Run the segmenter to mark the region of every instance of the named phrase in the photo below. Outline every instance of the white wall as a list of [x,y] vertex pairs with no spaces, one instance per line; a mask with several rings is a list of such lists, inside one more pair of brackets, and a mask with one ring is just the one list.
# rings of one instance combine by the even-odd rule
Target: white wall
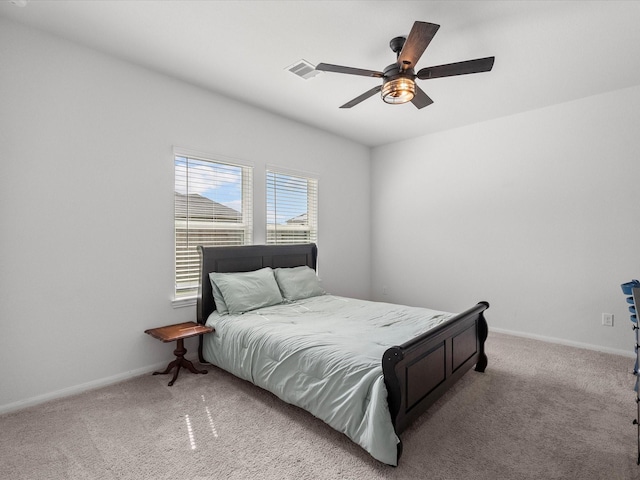
[[[0,19],[0,222],[0,362],[3,376],[0,391],[0,412],[147,371],[170,360],[174,345],[165,345],[143,333],[146,328],[195,319],[195,307],[173,309],[170,302],[173,292],[173,145],[249,161],[255,165],[255,243],[264,242],[264,171],[267,164],[319,174],[320,183],[319,243],[321,276],[327,289],[335,293],[366,298],[370,288],[369,208],[370,150],[358,144],[282,118],[10,22]],[[194,341],[186,344],[193,354]]]
[[[619,284],[640,276],[640,260],[637,247],[640,234],[639,196],[640,192],[640,86],[373,149],[372,156],[372,296],[376,299],[459,311],[485,299],[491,303],[487,318],[492,328],[608,350],[633,352],[633,338],[627,308]],[[601,326],[601,313],[615,313],[614,328]]]

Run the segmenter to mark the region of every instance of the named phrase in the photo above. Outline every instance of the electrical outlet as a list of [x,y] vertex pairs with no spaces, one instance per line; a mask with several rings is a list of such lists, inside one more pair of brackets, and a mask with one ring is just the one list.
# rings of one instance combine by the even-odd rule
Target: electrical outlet
[[614,315],[610,313],[603,313],[602,316],[602,325],[605,326],[613,326],[613,323]]
[[382,293],[383,295],[387,295],[388,294],[388,290],[386,285],[383,285],[382,288]]

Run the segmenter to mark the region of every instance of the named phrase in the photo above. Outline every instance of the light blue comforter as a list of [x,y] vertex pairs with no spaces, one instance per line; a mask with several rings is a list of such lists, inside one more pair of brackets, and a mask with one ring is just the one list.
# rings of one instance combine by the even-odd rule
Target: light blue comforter
[[387,464],[397,465],[397,444],[399,440],[394,431],[387,403],[387,392],[383,377],[381,359],[387,348],[401,344],[451,318],[454,314],[419,308],[324,295],[235,315],[218,315],[216,311],[208,318],[207,325],[215,328],[215,332],[205,336],[203,351],[206,360],[273,393],[283,400],[307,410],[360,445],[375,458]]

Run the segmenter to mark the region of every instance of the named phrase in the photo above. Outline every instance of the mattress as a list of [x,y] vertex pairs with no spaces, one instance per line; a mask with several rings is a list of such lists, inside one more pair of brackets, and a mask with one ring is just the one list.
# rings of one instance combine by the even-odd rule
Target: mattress
[[387,403],[387,392],[383,377],[381,359],[387,348],[402,344],[448,320],[455,314],[427,309],[327,295],[323,295],[234,315],[219,315],[215,310],[205,323],[216,331],[204,337],[203,354],[207,361],[276,395],[284,401],[302,408],[346,435],[378,460],[391,465],[397,465],[397,445],[399,441],[393,426]]

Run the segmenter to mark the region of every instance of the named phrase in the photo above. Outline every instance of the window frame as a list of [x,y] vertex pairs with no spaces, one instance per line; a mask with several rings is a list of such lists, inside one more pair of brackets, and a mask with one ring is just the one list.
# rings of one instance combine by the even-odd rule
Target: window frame
[[[231,222],[215,222],[215,219],[200,221],[208,223],[208,227],[214,226],[212,231],[219,230],[234,231],[241,232],[243,243],[223,243],[227,245],[248,245],[253,244],[254,228],[254,165],[250,162],[222,155],[196,151],[174,146],[173,151],[174,185],[174,261],[173,272],[174,282],[172,304],[174,308],[195,305],[197,298],[197,287],[194,292],[194,285],[184,285],[182,289],[178,279],[179,247],[179,230],[178,193],[178,158],[190,159],[201,163],[203,162],[224,167],[235,167],[240,168],[241,176],[240,183],[242,208],[241,213],[242,219],[241,223]],[[183,221],[186,225],[185,229],[188,237],[190,217],[188,211]],[[187,249],[196,247],[195,245],[204,243],[211,246],[216,242],[198,242],[191,246],[187,240]],[[224,203],[209,199],[213,202],[224,205]],[[186,191],[187,203],[190,192]],[[187,175],[185,172],[184,177],[186,182]],[[187,289],[187,293],[181,292]],[[211,185],[216,182],[215,178]],[[193,253],[189,254],[193,257]]]

